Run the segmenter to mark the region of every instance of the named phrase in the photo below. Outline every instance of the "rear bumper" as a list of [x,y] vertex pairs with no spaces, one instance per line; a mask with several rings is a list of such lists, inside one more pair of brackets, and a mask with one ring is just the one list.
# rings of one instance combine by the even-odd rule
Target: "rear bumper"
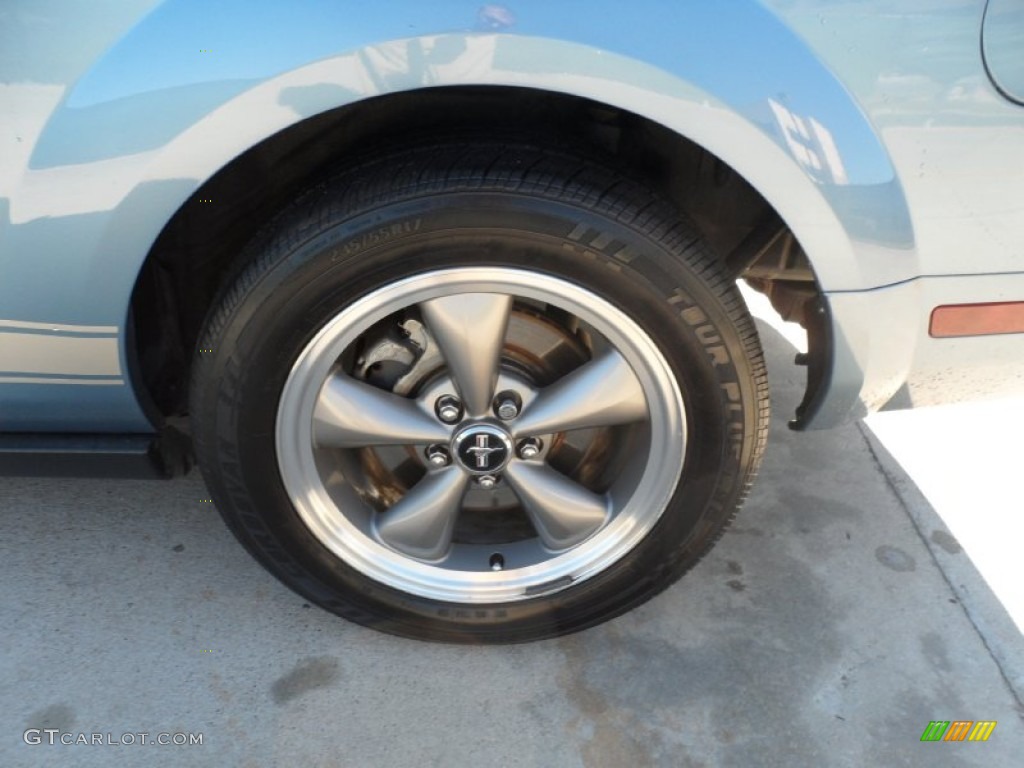
[[936,339],[929,335],[930,314],[939,305],[1024,301],[1024,273],[973,276],[924,277],[876,290],[826,294],[831,334],[831,358],[828,371],[829,381],[794,426],[798,429],[823,429],[856,419],[883,408],[902,408],[951,403],[1024,393],[1024,333]]

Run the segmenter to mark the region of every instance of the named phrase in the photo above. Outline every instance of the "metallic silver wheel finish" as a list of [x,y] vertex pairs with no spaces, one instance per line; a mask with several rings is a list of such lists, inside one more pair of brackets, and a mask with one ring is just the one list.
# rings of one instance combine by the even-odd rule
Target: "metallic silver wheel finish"
[[[667,362],[648,335],[624,312],[585,288],[557,278],[514,268],[482,267],[439,270],[398,280],[354,302],[328,322],[300,353],[282,390],[276,423],[276,448],[282,481],[301,520],[327,549],[367,577],[398,590],[434,600],[476,604],[515,601],[553,593],[602,572],[634,548],[656,524],[675,490],[685,456],[686,422],[682,396]],[[422,386],[415,398],[395,394],[353,377],[339,364],[347,350],[375,323],[410,307],[419,312],[444,361],[445,372]],[[571,319],[588,330],[592,358],[547,386],[534,386],[503,364],[502,355],[511,312],[517,301]],[[598,486],[567,476],[550,464],[552,437],[590,429],[622,430],[623,456]],[[517,503],[537,535],[501,543],[452,540],[458,519],[468,507],[477,514],[500,495]],[[378,452],[404,449],[422,463],[421,476],[400,494],[366,481]],[[507,421],[495,421],[492,409],[495,392],[513,390],[522,401],[521,411]],[[459,396],[465,410],[457,424],[445,424],[435,411],[435,403],[444,395]],[[427,462],[427,448],[448,445],[451,462]],[[531,438],[544,449],[517,454],[513,446]],[[500,463],[487,460],[501,452]]]

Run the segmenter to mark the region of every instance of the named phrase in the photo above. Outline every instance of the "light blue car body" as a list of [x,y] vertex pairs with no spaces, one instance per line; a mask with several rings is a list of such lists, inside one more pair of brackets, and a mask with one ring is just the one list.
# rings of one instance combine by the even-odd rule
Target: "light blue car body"
[[148,433],[155,427],[140,404],[130,358],[128,316],[133,286],[163,227],[219,169],[269,137],[324,112],[376,96],[448,85],[515,86],[575,95],[640,115],[696,143],[728,164],[771,204],[802,243],[830,306],[833,342],[828,391],[812,426],[827,426],[883,405],[904,387],[915,404],[951,400],[993,390],[1024,375],[1024,335],[937,340],[928,335],[928,313],[939,304],[1024,300],[1024,108],[1013,100],[1024,91],[1013,50],[1024,29],[1024,12],[999,0],[989,12],[1001,22],[985,36],[992,73],[987,72],[981,46],[985,4],[977,0],[902,0],[847,2],[724,0],[605,2],[519,0],[500,6],[464,1],[359,3],[345,1],[179,0],[74,4],[25,0],[0,9],[0,432]]

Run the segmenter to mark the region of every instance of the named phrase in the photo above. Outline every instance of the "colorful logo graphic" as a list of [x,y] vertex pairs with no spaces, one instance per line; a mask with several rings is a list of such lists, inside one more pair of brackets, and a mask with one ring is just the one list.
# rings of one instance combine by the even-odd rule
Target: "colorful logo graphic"
[[988,741],[998,721],[930,721],[921,737],[920,741]]

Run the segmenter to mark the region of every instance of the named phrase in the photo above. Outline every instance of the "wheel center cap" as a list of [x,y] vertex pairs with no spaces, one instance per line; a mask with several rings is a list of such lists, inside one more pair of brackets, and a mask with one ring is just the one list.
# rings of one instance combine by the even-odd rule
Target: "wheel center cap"
[[483,475],[497,473],[506,466],[512,454],[512,441],[510,435],[504,430],[491,424],[477,423],[464,427],[456,432],[452,441],[452,453],[464,469],[473,475]]

